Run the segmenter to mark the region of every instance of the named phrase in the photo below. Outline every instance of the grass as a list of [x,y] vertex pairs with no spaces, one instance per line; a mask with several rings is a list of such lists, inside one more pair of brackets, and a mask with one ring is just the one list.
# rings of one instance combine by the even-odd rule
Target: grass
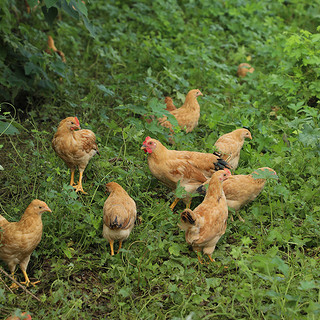
[[[50,29],[57,47],[66,54],[66,66],[60,66],[59,56],[48,56],[43,53],[47,34],[39,32],[45,24],[40,9],[28,16],[16,0],[13,6],[6,2],[9,31],[26,43],[24,50],[34,50],[33,63],[43,69],[55,89],[44,88],[39,74],[31,74],[29,79],[37,90],[19,87],[1,80],[1,88],[5,88],[17,112],[14,118],[19,134],[0,133],[0,164],[4,169],[0,174],[0,196],[1,214],[11,221],[16,221],[33,198],[39,198],[47,203],[53,212],[43,215],[44,231],[42,240],[32,256],[28,268],[29,276],[42,281],[37,287],[29,289],[40,299],[41,303],[21,291],[12,293],[0,281],[0,304],[3,316],[7,316],[17,310],[29,311],[34,319],[54,318],[71,319],[319,319],[319,313],[319,150],[319,94],[317,90],[320,63],[308,57],[317,57],[317,19],[313,6],[304,1],[246,3],[242,1],[206,2],[158,1],[152,3],[100,1],[88,4],[90,20],[98,36],[92,38],[81,22],[77,23],[65,14]],[[199,88],[205,96],[199,98],[201,113],[199,125],[192,133],[186,134],[177,128],[175,149],[211,152],[215,141],[222,134],[243,126],[248,126],[254,139],[244,144],[237,173],[246,174],[265,165],[276,170],[281,182],[269,181],[260,196],[239,212],[247,222],[229,221],[226,233],[219,241],[213,256],[216,260],[214,264],[200,265],[194,252],[190,249],[177,225],[183,204],[179,203],[175,214],[168,209],[174,194],[152,177],[145,156],[140,147],[146,136],[154,137],[167,145],[169,134],[164,128],[145,123],[141,116],[161,113],[163,96],[172,95],[177,106],[183,103],[183,95],[193,88]],[[83,128],[91,129],[96,133],[101,157],[93,157],[85,171],[84,188],[89,195],[77,195],[68,185],[70,173],[51,148],[51,141],[60,119],[77,114]],[[111,257],[108,243],[102,236],[102,207],[106,198],[105,183],[115,181],[122,185],[136,202],[142,223],[137,225],[118,255]],[[256,72],[243,79],[236,78],[237,65],[249,59]],[[15,114],[11,106],[1,103],[1,122]],[[201,198],[194,198],[193,206],[200,202]],[[13,47],[16,39],[8,36]],[[2,276],[2,280],[8,285],[10,281]],[[12,60],[1,60],[10,65]],[[19,269],[17,275],[23,279]]]

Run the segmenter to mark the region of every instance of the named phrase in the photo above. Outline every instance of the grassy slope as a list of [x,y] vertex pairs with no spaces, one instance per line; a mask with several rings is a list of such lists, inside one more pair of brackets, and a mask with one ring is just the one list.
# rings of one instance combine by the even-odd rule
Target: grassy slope
[[[276,3],[265,1],[250,5],[243,1],[204,1],[173,1],[135,2],[97,1],[88,5],[90,18],[96,28],[97,38],[90,38],[83,26],[64,16],[52,31],[58,48],[66,53],[67,69],[61,82],[56,78],[57,89],[54,94],[27,98],[34,104],[21,117],[20,123],[28,130],[19,135],[1,137],[5,154],[0,163],[6,169],[0,174],[2,214],[14,221],[33,198],[40,198],[48,203],[54,213],[44,215],[44,237],[29,263],[29,273],[42,282],[33,291],[44,303],[36,303],[30,296],[12,294],[0,283],[0,304],[6,315],[18,308],[30,311],[35,319],[59,317],[63,319],[184,319],[189,315],[194,319],[315,319],[319,317],[319,229],[319,173],[319,109],[306,104],[317,91],[310,86],[317,80],[317,65],[311,67],[301,62],[316,49],[307,34],[301,41],[300,28],[315,33],[317,22],[314,7],[301,3]],[[248,173],[259,167],[268,166],[274,168],[280,176],[280,185],[270,181],[257,200],[241,212],[247,223],[229,221],[225,236],[221,238],[214,254],[215,264],[201,266],[176,225],[180,217],[168,210],[172,195],[151,176],[140,146],[147,134],[166,143],[169,134],[162,128],[146,124],[140,118],[140,114],[152,114],[160,108],[157,101],[170,94],[179,106],[182,95],[192,88],[199,88],[205,95],[198,100],[201,106],[201,120],[195,131],[187,135],[177,131],[175,148],[210,152],[218,136],[239,127],[249,126],[254,139],[244,145],[237,173]],[[90,193],[86,196],[76,195],[67,185],[69,177],[66,167],[51,149],[51,140],[59,120],[75,113],[83,126],[96,132],[102,157],[92,159],[85,172],[84,188]],[[102,237],[102,209],[105,199],[104,184],[113,180],[121,184],[136,201],[143,223],[136,226],[120,254],[111,258],[108,245]],[[35,46],[42,50],[47,36],[36,32],[42,22],[40,12],[30,17],[22,13],[20,25],[35,37],[29,37]],[[237,66],[250,55],[256,72],[241,82],[236,76]],[[279,108],[276,117],[272,111],[273,106]],[[296,34],[298,39],[289,41]],[[107,161],[116,157],[116,162]]]

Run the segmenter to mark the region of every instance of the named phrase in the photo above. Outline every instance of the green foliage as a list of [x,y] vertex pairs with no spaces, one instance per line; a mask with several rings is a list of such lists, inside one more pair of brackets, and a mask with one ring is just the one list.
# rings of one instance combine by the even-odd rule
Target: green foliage
[[[0,282],[0,308],[5,315],[28,310],[33,318],[92,319],[319,319],[319,180],[320,133],[319,128],[319,38],[317,5],[308,1],[163,1],[102,1],[58,0],[28,1],[32,11],[28,13],[24,0],[4,1],[0,9],[0,27],[2,34],[0,41],[0,99],[13,104],[1,104],[0,125],[0,163],[5,170],[0,171],[0,200],[1,214],[11,221],[16,221],[32,199],[38,198],[47,202],[54,213],[43,214],[44,232],[42,240],[32,255],[28,269],[31,278],[41,279],[41,283],[30,290],[41,299],[40,304],[27,294],[12,293]],[[174,194],[152,177],[147,166],[147,160],[140,147],[146,136],[157,138],[170,149],[212,152],[214,143],[220,135],[243,126],[250,128],[254,140],[244,144],[236,174],[248,174],[262,167],[274,168],[280,183],[268,182],[264,190],[256,200],[241,211],[247,222],[228,221],[226,233],[220,240],[214,253],[215,263],[201,266],[178,228],[179,216],[168,209]],[[60,119],[76,114],[83,128],[92,129],[96,134],[101,157],[94,157],[86,168],[83,183],[88,195],[77,195],[69,185],[69,173],[65,164],[53,153],[51,141]],[[118,255],[111,257],[107,241],[102,238],[102,208],[106,198],[105,183],[115,181],[122,185],[135,200],[143,223],[136,226]],[[176,120],[164,109],[164,97],[170,95],[177,107],[182,106],[186,92],[195,87],[205,95],[199,98],[201,115],[198,127],[188,135],[177,126]],[[236,75],[237,65],[247,61],[254,66],[255,72],[240,80]],[[169,146],[170,132],[156,123],[164,114],[175,127],[174,145]],[[48,34],[54,38],[56,47],[65,54],[66,64],[57,53],[46,53]],[[277,178],[266,170],[258,173],[259,178]],[[177,206],[178,214],[185,207],[181,201]],[[192,209],[202,200],[193,198]],[[184,188],[178,188],[177,195],[182,195]],[[16,274],[21,281],[22,275],[19,269]]]

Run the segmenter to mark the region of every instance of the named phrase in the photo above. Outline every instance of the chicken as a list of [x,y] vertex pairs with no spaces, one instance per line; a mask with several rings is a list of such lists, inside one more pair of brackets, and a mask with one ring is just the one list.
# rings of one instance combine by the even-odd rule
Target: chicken
[[114,182],[111,182],[106,185],[107,192],[111,192],[104,204],[103,211],[103,237],[107,239],[109,242],[111,250],[111,255],[114,255],[114,247],[113,249],[114,240],[119,240],[119,247],[117,253],[118,253],[122,246],[123,241],[128,238],[134,226],[137,214],[136,206],[135,202],[122,187],[118,184]]
[[202,263],[199,253],[203,250],[204,254],[208,255],[211,262],[214,261],[211,256],[219,239],[225,232],[227,224],[228,210],[226,199],[223,191],[222,184],[232,173],[227,169],[217,171],[213,174],[209,182],[209,186],[205,197],[202,203],[193,210],[185,209],[181,214],[181,221],[179,225],[180,228],[185,231],[185,236],[187,243],[189,243],[197,253],[200,263]]
[[[254,200],[260,193],[263,189],[266,182],[266,179],[261,178],[257,179],[254,178],[254,174],[257,174],[257,171],[263,171],[268,170],[277,178],[276,172],[272,169],[267,167],[263,167],[252,173],[248,175],[235,175],[231,176],[228,180],[223,183],[223,188],[227,201],[228,207],[233,208],[238,216],[240,221],[244,222],[245,221],[238,212],[241,207]],[[232,215],[231,217],[232,221],[233,221]]]
[[[170,112],[176,119],[180,127],[185,129],[187,133],[192,131],[198,125],[198,121],[200,116],[200,107],[197,101],[197,97],[203,94],[198,89],[194,89],[189,91],[187,95],[184,103],[181,107]],[[167,117],[163,117],[158,119],[160,125],[170,129],[172,132],[172,127],[171,123],[167,119]]]
[[[16,265],[19,264],[26,281],[21,283],[28,286],[30,283],[26,270],[32,253],[41,240],[43,227],[42,220],[42,213],[47,212],[52,212],[50,208],[42,201],[36,199],[31,202],[22,216],[19,222],[8,222],[4,217],[0,215],[0,226],[2,233],[0,230],[0,259],[8,264],[12,277],[14,277]],[[11,287],[14,288],[18,287],[14,282]],[[38,281],[30,284],[34,285],[40,281]]]
[[248,72],[251,73],[253,73],[255,69],[249,64],[247,63],[241,63],[238,67],[237,73],[238,77],[241,77],[242,78],[246,76]]
[[[186,151],[169,150],[157,140],[147,137],[143,143],[141,149],[148,153],[148,165],[151,172],[155,177],[171,189],[175,190],[179,181],[181,186],[185,188],[188,193],[192,193],[216,171],[223,168],[229,167],[228,163],[215,154]],[[170,207],[172,211],[179,200],[177,197]],[[190,197],[186,196],[184,200],[188,204],[187,207],[190,207]]]
[[228,162],[234,171],[237,168],[240,156],[240,152],[246,138],[252,139],[250,131],[246,129],[242,128],[241,129],[237,129],[229,133],[223,135],[218,139],[214,145],[217,147],[218,151],[222,153],[222,158]]
[[21,313],[21,316],[19,316],[13,315],[5,319],[8,320],[22,320],[22,319],[26,320],[30,320],[32,319],[30,314],[28,314],[25,312]]
[[167,112],[168,110],[169,112],[177,109],[173,103],[173,101],[171,97],[165,97],[166,108]]
[[[83,173],[90,159],[96,154],[100,155],[97,147],[95,134],[91,130],[81,129],[79,121],[76,117],[69,117],[61,121],[52,141],[52,147],[60,158],[65,161],[65,162],[71,171],[71,176],[70,185],[74,187],[76,192],[80,191],[85,194],[87,193],[83,190],[82,183]],[[74,177],[76,167],[78,167],[80,172],[79,181],[75,186]],[[76,131],[77,129],[81,130]]]

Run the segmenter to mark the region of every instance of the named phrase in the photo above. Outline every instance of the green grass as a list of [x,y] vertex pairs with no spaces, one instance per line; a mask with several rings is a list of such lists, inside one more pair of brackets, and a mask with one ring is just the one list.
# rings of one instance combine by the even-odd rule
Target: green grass
[[[0,281],[0,307],[5,317],[18,309],[31,312],[33,319],[222,319],[318,319],[320,310],[319,271],[319,165],[320,145],[319,80],[320,68],[317,6],[306,1],[250,2],[240,1],[152,1],[101,1],[88,2],[89,19],[97,37],[92,38],[81,20],[73,19],[62,11],[60,20],[55,21],[51,27],[45,22],[40,8],[29,15],[25,12],[24,1],[6,1],[1,11],[0,27],[4,33],[0,62],[4,72],[0,77],[1,101],[12,102],[1,104],[0,125],[0,165],[5,169],[0,172],[0,213],[11,221],[17,221],[32,199],[38,198],[46,202],[54,213],[43,214],[44,231],[42,240],[32,256],[28,268],[29,276],[42,281],[37,287],[29,289],[40,299],[41,303],[21,291],[12,293]],[[171,149],[211,152],[215,141],[221,135],[242,126],[248,126],[254,139],[244,144],[237,173],[246,174],[264,165],[276,170],[280,183],[271,180],[257,199],[240,211],[247,222],[229,221],[225,235],[221,238],[213,255],[216,262],[209,265],[200,265],[194,252],[190,249],[177,225],[180,211],[184,208],[182,201],[174,214],[168,209],[174,194],[152,177],[147,165],[147,159],[140,147],[146,136],[157,138]],[[51,146],[51,141],[60,119],[77,114],[83,128],[92,129],[96,134],[101,157],[93,157],[85,171],[84,188],[89,195],[77,195],[68,184],[70,176],[66,166],[55,154]],[[122,185],[136,202],[143,223],[135,226],[119,255],[111,257],[108,243],[102,236],[102,208],[106,198],[105,183],[115,181]],[[177,129],[174,147],[167,144],[169,133],[154,123],[146,124],[141,115],[161,114],[164,96],[171,95],[176,105],[182,105],[184,95],[192,88],[199,88],[204,95],[198,99],[201,109],[200,125],[189,135]],[[54,37],[56,47],[65,53],[67,64],[62,64],[59,56],[44,54],[48,33]],[[236,78],[237,65],[246,61],[249,56],[256,72],[243,79]],[[8,131],[4,132],[4,127],[13,117],[15,121]],[[1,279],[8,285],[9,280],[1,274]],[[194,198],[193,207],[202,199]],[[19,268],[17,274],[21,281],[22,275]],[[1,267],[8,271],[7,266],[1,262]]]

